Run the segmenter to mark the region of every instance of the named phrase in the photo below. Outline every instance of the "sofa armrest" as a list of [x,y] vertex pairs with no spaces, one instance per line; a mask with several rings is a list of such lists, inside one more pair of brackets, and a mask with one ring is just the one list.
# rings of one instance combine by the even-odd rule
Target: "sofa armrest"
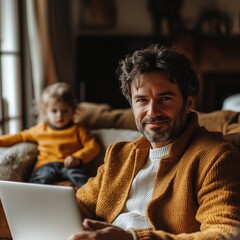
[[82,102],[78,104],[78,107],[75,115],[73,120],[77,123],[81,123],[82,124],[89,129],[104,129],[108,128],[123,129],[128,129],[137,130],[135,122],[133,113],[131,108],[121,109],[115,109],[109,105],[107,104],[100,104],[88,102]]
[[29,143],[23,142],[25,143],[19,143],[14,145],[10,147],[1,147],[0,150],[0,180],[21,181],[26,181],[28,178],[30,174],[37,157],[38,150],[37,149],[37,145],[33,143]]

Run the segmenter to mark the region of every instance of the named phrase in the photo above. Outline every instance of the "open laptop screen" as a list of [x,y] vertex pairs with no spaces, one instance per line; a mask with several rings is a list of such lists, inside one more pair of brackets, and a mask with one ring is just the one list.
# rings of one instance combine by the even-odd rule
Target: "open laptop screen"
[[75,193],[72,187],[48,185],[15,182],[7,181],[0,181],[0,197],[6,216],[11,233],[14,240],[66,240],[70,235],[79,231],[83,230],[82,221],[75,197]]

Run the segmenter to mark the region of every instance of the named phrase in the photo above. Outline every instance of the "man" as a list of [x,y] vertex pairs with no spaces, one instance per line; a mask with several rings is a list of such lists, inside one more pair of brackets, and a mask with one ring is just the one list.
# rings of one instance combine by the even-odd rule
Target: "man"
[[129,101],[132,107],[137,127],[144,137],[132,142],[122,142],[114,144],[108,148],[105,158],[105,164],[100,167],[96,177],[89,180],[76,194],[81,211],[85,219],[84,224],[86,231],[72,235],[68,240],[127,240],[176,239],[180,240],[199,239],[203,240],[216,239],[236,239],[240,225],[240,155],[237,149],[225,141],[220,134],[208,132],[205,128],[199,126],[197,115],[193,110],[195,98],[198,92],[198,79],[188,59],[183,55],[173,50],[156,45],[139,51],[134,52],[132,56],[127,56],[125,60],[121,61],[118,71],[122,92]]

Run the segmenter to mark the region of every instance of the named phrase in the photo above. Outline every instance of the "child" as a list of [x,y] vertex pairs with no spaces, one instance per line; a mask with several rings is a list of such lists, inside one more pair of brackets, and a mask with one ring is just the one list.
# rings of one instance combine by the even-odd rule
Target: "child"
[[12,135],[5,135],[0,137],[0,146],[9,146],[21,142],[36,142],[38,145],[38,150],[39,152],[30,181],[33,183],[52,184],[57,181],[67,180],[73,183],[75,186],[80,187],[85,184],[88,178],[81,167],[95,158],[100,151],[100,147],[92,135],[84,128],[74,123],[73,118],[77,104],[77,103],[70,90],[69,86],[65,83],[56,83],[47,87],[42,94],[41,105],[42,113],[45,119],[41,122],[31,128]]

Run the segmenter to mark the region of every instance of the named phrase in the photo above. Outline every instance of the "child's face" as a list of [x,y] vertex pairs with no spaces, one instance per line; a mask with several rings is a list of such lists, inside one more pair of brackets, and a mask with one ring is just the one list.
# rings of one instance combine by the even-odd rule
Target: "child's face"
[[50,101],[47,106],[46,111],[47,118],[50,124],[57,128],[64,128],[69,122],[73,120],[74,110],[72,107],[65,103],[56,101],[57,102],[52,102]]

